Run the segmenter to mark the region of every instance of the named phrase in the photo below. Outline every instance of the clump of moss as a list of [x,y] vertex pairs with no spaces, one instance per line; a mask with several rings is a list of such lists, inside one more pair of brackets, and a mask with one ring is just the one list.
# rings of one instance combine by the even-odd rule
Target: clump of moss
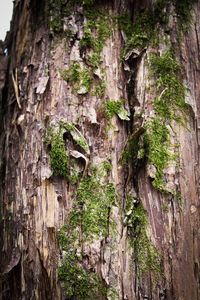
[[113,100],[109,99],[111,100],[107,100],[105,104],[105,110],[106,116],[108,120],[112,119],[114,115],[118,115],[120,119],[129,121],[129,115],[128,111],[124,108],[124,101],[123,99],[117,100]]
[[101,176],[108,175],[111,170],[111,165],[107,162],[105,162],[98,171],[95,167],[92,171],[91,175],[83,177],[79,184],[73,208],[69,216],[67,224],[60,230],[58,237],[60,247],[64,252],[62,260],[58,270],[58,277],[62,284],[66,296],[70,298],[73,297],[81,300],[94,299],[101,294],[105,296],[107,290],[98,276],[92,271],[84,267],[84,254],[81,250],[84,244],[90,243],[95,238],[103,239],[109,234],[109,224],[110,210],[116,199],[116,194],[114,186],[112,183],[103,183]]
[[106,109],[106,115],[108,119],[110,119],[120,111],[120,110],[123,106],[122,102],[121,101],[109,100],[110,101],[106,101],[105,105]]
[[119,25],[126,35],[127,39],[124,49],[123,54],[124,58],[130,50],[137,49],[142,50],[150,44],[155,43],[159,34],[159,29],[160,25],[166,29],[168,24],[169,20],[170,5],[174,5],[177,14],[179,27],[184,31],[188,26],[191,22],[192,16],[191,12],[192,6],[197,0],[160,0],[156,0],[152,6],[139,14],[135,19],[133,23],[129,14],[122,15],[117,18]]
[[139,159],[140,160],[142,160],[145,158],[145,154],[144,135],[144,129],[142,128],[132,136],[130,136],[125,146],[124,151],[123,151],[121,160],[122,164],[127,164],[131,161],[133,165],[133,167],[137,168]]
[[197,0],[174,0],[174,3],[176,10],[178,18],[179,25],[180,27],[183,31],[187,30],[191,22],[192,16],[191,10],[194,3],[197,3]]
[[67,228],[63,227],[60,231],[58,235],[58,241],[60,246],[64,252],[62,262],[58,269],[58,277],[61,282],[66,297],[69,298],[74,297],[78,300],[85,300],[94,299],[97,294],[98,294],[99,290],[103,290],[103,285],[99,277],[95,273],[88,269],[84,268],[82,264],[83,254],[79,253],[78,252],[77,248],[74,244],[75,240],[75,236],[67,236],[66,233]]
[[156,23],[154,19],[153,12],[149,10],[148,10],[138,16],[135,21],[133,25],[129,15],[126,14],[119,17],[118,20],[120,26],[125,33],[127,37],[127,41],[124,48],[123,55],[125,56],[127,52],[128,52],[133,49],[141,49],[148,45],[154,36],[155,27]]
[[63,32],[63,28],[64,18],[70,15],[75,6],[82,5],[84,9],[85,13],[89,10],[91,9],[95,2],[95,0],[70,0],[66,2],[65,0],[50,0],[48,1],[49,21],[49,25],[51,29],[52,29],[54,33],[59,34]]
[[60,176],[66,178],[67,178],[68,174],[69,161],[69,157],[66,149],[65,148],[65,144],[63,138],[62,132],[60,130],[56,131],[55,131],[51,128],[46,139],[46,143],[50,145],[50,150],[49,155],[50,153],[50,159],[51,167],[55,176]]
[[156,167],[156,172],[155,177],[153,181],[153,186],[157,189],[161,191],[164,191],[164,185],[165,185],[163,172],[165,167],[168,165],[169,161],[173,158],[172,154],[168,151],[170,144],[169,135],[169,131],[167,127],[166,128],[166,123],[163,123],[163,119],[158,117],[157,117],[152,120],[152,121],[147,123],[146,127],[147,127],[144,140],[145,140],[146,148],[146,153],[148,157],[148,162]]
[[82,88],[86,89],[85,90],[85,92],[89,92],[91,86],[92,80],[91,74],[89,70],[85,68],[81,68],[80,64],[77,62],[73,62],[68,69],[62,70],[60,70],[60,74],[63,80],[64,80],[72,84],[74,90],[77,92]]
[[88,153],[89,151],[89,147],[87,142],[84,136],[83,135],[77,128],[73,123],[69,122],[61,122],[61,126],[65,129],[71,134],[73,139],[76,143],[78,145],[86,152]]
[[74,170],[73,165],[73,159],[69,157],[69,154],[66,148],[65,141],[63,135],[66,131],[70,133],[72,137],[77,146],[78,144],[88,155],[89,151],[89,147],[86,140],[83,135],[76,127],[73,123],[61,120],[58,125],[54,127],[52,126],[48,128],[47,133],[45,139],[45,144],[49,147],[49,151],[51,167],[53,171],[53,175],[63,177],[67,179],[72,183],[77,183],[80,174]]
[[156,85],[157,93],[159,93],[159,97],[154,100],[155,117],[151,120],[147,122],[146,127],[145,139],[146,149],[146,154],[148,158],[148,161],[156,167],[156,171],[155,178],[153,182],[154,187],[164,192],[164,176],[163,172],[165,168],[171,160],[174,160],[174,156],[169,152],[170,142],[170,135],[168,126],[172,120],[184,125],[186,119],[187,105],[185,102],[185,95],[186,89],[179,77],[180,71],[180,66],[175,59],[171,50],[168,50],[160,56],[153,55],[150,60],[150,69],[152,74],[156,79]]
[[132,196],[127,196],[126,209],[127,217],[126,221],[128,228],[128,234],[130,239],[130,243],[134,250],[133,256],[135,261],[138,264],[140,276],[147,272],[152,272],[156,278],[161,272],[160,262],[161,264],[160,255],[155,247],[147,235],[146,231],[148,222],[147,221],[147,217],[146,212],[143,207],[142,204],[137,202],[138,201],[133,201]]
[[101,97],[103,96],[105,92],[106,86],[105,80],[100,80],[100,81],[96,83],[94,90],[92,91],[92,95],[96,96]]
[[87,58],[89,63],[94,70],[100,66],[101,58],[101,53],[108,37],[110,36],[111,32],[111,27],[109,23],[109,17],[103,13],[97,12],[93,14],[89,13],[86,14],[88,20],[84,26],[84,34],[80,42],[80,45],[82,49],[84,49],[88,48],[92,50],[92,53]]
[[115,196],[116,198],[115,190],[113,184],[101,184],[97,174],[94,170],[92,176],[86,177],[82,179],[79,186],[77,191],[77,195],[74,208],[71,214],[70,223],[74,225],[75,227],[79,226],[83,240],[93,239],[96,236],[101,237],[105,237],[108,233],[108,223],[109,213],[112,206],[115,202]]
[[[165,187],[164,169],[168,166],[170,162],[176,160],[176,155],[169,150],[171,145],[169,127],[173,120],[182,125],[185,125],[187,118],[188,107],[185,101],[185,97],[186,89],[180,78],[181,68],[179,63],[175,59],[172,50],[168,50],[160,56],[155,54],[150,57],[150,73],[155,79],[155,85],[156,91],[159,96],[154,99],[153,103],[155,116],[148,120],[143,128],[130,137],[127,143],[122,156],[122,162],[126,163],[131,160],[133,164],[133,166],[137,168],[140,164],[147,161],[156,168],[156,172],[152,182],[153,186],[161,192],[169,193]],[[174,191],[175,196],[176,191]]]
[[150,59],[150,69],[154,77],[156,77],[156,84],[157,90],[160,94],[158,98],[155,99],[154,103],[154,107],[157,114],[163,118],[168,119],[175,120],[179,122],[183,119],[184,115],[187,110],[187,105],[185,102],[185,97],[186,89],[180,78],[181,67],[179,63],[175,59],[173,54],[171,50],[168,50],[160,56],[156,55],[152,55]]

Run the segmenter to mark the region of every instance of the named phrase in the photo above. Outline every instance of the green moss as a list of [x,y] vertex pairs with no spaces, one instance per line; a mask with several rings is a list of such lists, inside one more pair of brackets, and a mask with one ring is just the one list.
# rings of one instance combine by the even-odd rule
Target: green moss
[[104,161],[102,165],[104,170],[107,172],[108,175],[112,170],[112,164],[110,162],[106,161]]
[[170,144],[169,135],[169,131],[167,127],[166,128],[166,123],[163,123],[164,119],[157,117],[152,120],[152,121],[147,123],[147,127],[145,137],[146,150],[146,154],[148,158],[149,163],[154,165],[156,168],[156,172],[155,177],[153,181],[153,186],[157,189],[161,191],[164,191],[164,185],[165,185],[163,172],[165,167],[168,165],[169,161],[173,159],[173,158],[172,154],[168,151]]
[[89,48],[93,48],[93,46],[95,42],[95,40],[92,34],[92,29],[89,21],[86,25],[85,25],[82,39],[80,41],[80,48],[82,49]]
[[[122,162],[127,163],[131,160],[134,168],[136,168],[147,161],[154,166],[156,170],[155,177],[152,182],[153,186],[158,190],[165,193],[169,193],[165,186],[164,169],[173,161],[177,166],[176,159],[178,157],[169,150],[171,145],[170,140],[170,132],[169,130],[172,120],[182,125],[186,124],[188,112],[188,107],[185,101],[185,97],[186,89],[180,78],[181,68],[179,63],[175,59],[171,50],[167,50],[161,56],[153,54],[150,59],[150,73],[155,79],[155,85],[156,91],[159,96],[154,99],[153,103],[155,116],[148,120],[143,128],[130,137],[125,147],[122,157]],[[173,194],[175,196],[176,192],[175,190]]]
[[[105,90],[105,82],[102,78],[97,80],[94,74],[95,69],[100,68],[101,64],[101,54],[106,41],[109,36],[110,36],[112,28],[111,24],[112,20],[107,14],[97,8],[93,8],[94,1],[89,0],[87,1],[74,1],[70,0],[66,5],[71,10],[74,5],[83,5],[84,11],[84,15],[86,18],[86,22],[84,23],[83,36],[80,42],[80,52],[85,52],[85,60],[88,68],[82,68],[78,62],[73,62],[67,70],[60,70],[61,77],[72,85],[74,92],[80,94],[84,94],[90,91],[92,83],[94,85],[93,94],[99,97],[103,97]],[[56,6],[54,18],[51,18],[51,22],[53,22],[54,31],[57,32],[61,31],[60,27],[63,27],[63,0],[59,0]],[[66,35],[72,34],[66,31]],[[56,17],[60,14],[61,17]],[[65,8],[66,12],[68,10]],[[54,7],[54,4],[51,6]],[[52,12],[54,11],[52,8]]]
[[112,119],[114,115],[118,115],[118,116],[121,120],[125,120],[129,121],[129,112],[124,108],[124,104],[125,100],[123,99],[117,100],[113,100],[109,99],[111,100],[107,100],[105,104],[105,111],[107,119],[110,120]]
[[61,121],[60,126],[62,126],[62,128],[66,129],[71,134],[73,139],[77,144],[78,145],[86,152],[89,152],[89,148],[88,144],[86,140],[82,134],[76,127],[73,123],[69,122],[62,122]]
[[111,32],[111,25],[109,21],[109,17],[106,15],[97,11],[95,12],[97,13],[89,13],[88,11],[87,15],[86,13],[88,20],[84,26],[84,34],[80,42],[80,47],[83,49],[89,49],[93,52],[87,56],[87,60],[93,70],[99,67],[101,63],[101,53],[108,37],[110,36]]
[[179,25],[182,30],[185,31],[187,30],[191,23],[192,17],[192,8],[193,4],[197,3],[197,0],[174,0],[174,2],[178,18]]
[[146,123],[145,144],[146,154],[148,161],[156,167],[156,172],[153,184],[155,188],[161,191],[165,191],[164,175],[163,173],[164,169],[168,166],[169,162],[175,159],[175,156],[169,152],[170,142],[170,135],[168,127],[171,121],[175,121],[181,124],[185,124],[187,112],[187,105],[185,102],[185,95],[186,89],[179,77],[181,69],[179,64],[175,59],[171,50],[168,50],[160,56],[156,55],[153,55],[150,60],[150,70],[156,81],[156,88],[159,95],[154,101],[155,117]]
[[151,8],[147,9],[143,12],[136,16],[134,23],[131,19],[131,17],[128,13],[120,16],[117,18],[119,26],[124,32],[126,34],[127,40],[126,40],[123,52],[123,59],[129,51],[135,49],[141,50],[148,46],[151,43],[155,43],[155,41],[158,37],[158,33],[159,23],[164,23],[161,20],[161,12],[163,11],[167,4],[161,5],[157,5],[158,0]]
[[160,262],[161,263],[160,259],[160,255],[155,247],[147,235],[146,230],[147,232],[147,216],[146,212],[141,204],[138,203],[128,195],[126,205],[126,210],[127,214],[126,221],[128,228],[128,234],[130,239],[130,243],[134,250],[133,256],[135,261],[139,268],[139,272],[140,276],[146,273],[152,272],[156,278],[161,274]]
[[65,144],[63,138],[62,132],[60,130],[56,131],[55,132],[52,128],[47,134],[46,143],[50,145],[50,153],[49,151],[50,157],[50,161],[52,170],[54,175],[56,176],[60,176],[66,178],[67,178],[68,172],[69,163],[69,159],[67,151],[65,148]]
[[129,138],[124,149],[121,160],[122,164],[128,164],[131,160],[133,167],[137,167],[138,160],[143,160],[144,156],[145,158],[144,140],[143,135],[144,131],[142,128],[141,132],[138,132],[134,135],[129,137]]
[[98,276],[93,272],[84,266],[84,253],[80,250],[83,249],[83,244],[91,243],[95,238],[102,239],[108,235],[109,229],[113,222],[109,220],[110,216],[110,210],[116,199],[116,194],[114,186],[112,183],[104,183],[102,177],[110,172],[111,167],[107,161],[100,166],[98,171],[95,167],[92,171],[90,176],[83,177],[79,184],[74,202],[73,208],[69,215],[67,224],[61,229],[58,235],[58,239],[60,247],[64,251],[61,263],[58,269],[58,277],[62,284],[66,297],[83,300],[96,299],[97,296],[102,295],[105,297],[107,289]]
[[120,111],[123,106],[123,105],[122,101],[111,100],[107,100],[109,101],[106,101],[105,106],[106,112],[106,116],[109,120],[110,119]]
[[149,43],[152,39],[154,35],[155,27],[155,22],[152,11],[148,10],[138,16],[135,21],[133,25],[128,15],[124,15],[119,18],[119,24],[120,26],[127,36],[127,41],[124,50],[124,56],[129,50],[136,49],[141,49],[148,45]]
[[84,240],[93,239],[95,236],[101,238],[105,237],[108,233],[108,221],[110,208],[114,204],[116,195],[115,194],[115,190],[113,184],[101,184],[100,180],[94,171],[91,177],[86,177],[81,181],[77,191],[77,195],[74,208],[72,212],[70,221],[73,226],[79,226],[82,232],[81,235]]
[[85,68],[81,68],[80,64],[77,62],[73,62],[68,69],[62,70],[60,70],[60,74],[63,80],[64,80],[72,84],[73,89],[77,92],[82,88],[84,88],[86,92],[89,92],[92,82],[92,79],[91,74],[89,70]]
[[75,143],[81,147],[86,153],[89,153],[89,147],[86,140],[80,131],[76,127],[73,123],[69,122],[60,121],[56,127],[49,127],[47,131],[45,139],[45,143],[50,149],[49,151],[51,167],[54,175],[63,177],[69,180],[71,184],[75,184],[78,182],[80,174],[76,172],[73,168],[73,159],[71,159],[65,145],[65,142],[63,138],[63,134],[67,131],[70,133]]
[[117,18],[119,26],[124,32],[127,37],[123,53],[124,58],[130,50],[137,49],[141,50],[146,47],[153,43],[155,43],[159,35],[159,26],[163,26],[166,30],[169,22],[170,9],[170,5],[174,5],[178,18],[178,23],[181,30],[185,30],[191,22],[192,18],[191,10],[193,4],[197,2],[197,0],[157,0],[151,7],[138,15],[133,22],[129,14],[122,15]]
[[76,83],[80,81],[80,76],[81,68],[79,63],[77,62],[73,62],[69,68],[64,70],[60,70],[60,74],[63,80],[68,81],[72,83]]
[[101,80],[97,83],[96,84],[96,85],[92,93],[92,95],[100,97],[103,97],[105,93],[106,85],[105,80]]
[[70,236],[70,237],[66,235],[66,227],[63,227],[60,231],[58,235],[58,239],[60,246],[64,252],[63,258],[61,264],[58,269],[58,278],[61,282],[61,284],[67,298],[71,299],[72,297],[78,300],[85,300],[94,299],[97,294],[99,294],[99,290],[102,291],[103,289],[103,285],[99,277],[93,272],[83,267],[82,262],[83,258],[83,254],[78,252],[77,248],[74,244],[75,239],[74,236]]

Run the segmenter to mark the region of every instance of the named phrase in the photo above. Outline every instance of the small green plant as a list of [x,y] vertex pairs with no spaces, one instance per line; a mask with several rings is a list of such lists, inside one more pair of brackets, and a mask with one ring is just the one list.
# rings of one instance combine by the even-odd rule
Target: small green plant
[[170,7],[173,3],[177,14],[179,26],[183,32],[186,30],[190,24],[192,19],[192,12],[191,14],[192,5],[198,1],[196,0],[158,0],[154,2],[152,7],[139,14],[135,19],[134,23],[133,23],[129,14],[124,14],[118,17],[117,18],[119,26],[124,32],[127,38],[124,49],[123,54],[123,59],[129,51],[135,49],[141,50],[153,43],[155,44],[159,33],[159,27],[161,26],[167,28],[169,20],[169,15]]
[[89,63],[93,70],[100,66],[101,58],[101,53],[103,49],[105,43],[108,37],[110,36],[111,32],[109,21],[109,17],[101,13],[97,13],[97,16],[95,13],[93,17],[92,13],[87,15],[88,19],[88,21],[85,25],[83,38],[81,39],[80,44],[81,48],[88,48],[92,50],[92,54],[89,55],[88,60]]
[[79,235],[85,241],[91,240],[95,237],[102,238],[107,236],[108,230],[108,223],[109,213],[111,208],[115,203],[116,198],[116,194],[114,186],[112,183],[105,183],[101,182],[101,176],[107,176],[111,170],[111,166],[108,162],[104,162],[99,170],[93,169],[92,174],[88,176],[83,177],[81,181],[77,190],[76,198],[74,203],[74,207],[70,215],[69,220],[69,227],[73,229],[78,229]]
[[168,165],[169,161],[173,158],[172,154],[168,151],[170,145],[169,134],[169,132],[162,118],[157,117],[152,120],[152,121],[147,123],[147,127],[144,140],[145,140],[146,150],[146,155],[147,153],[149,163],[154,165],[156,168],[156,172],[155,177],[153,181],[153,186],[157,189],[161,191],[164,191],[164,176],[163,172],[164,168]]
[[141,160],[145,158],[144,131],[146,131],[142,128],[135,134],[130,136],[127,141],[123,152],[122,154],[121,161],[122,164],[127,164],[131,161],[133,165],[133,167],[137,167],[137,164],[138,160]]
[[184,115],[187,111],[187,105],[185,102],[185,97],[186,89],[180,78],[180,74],[181,68],[179,63],[175,59],[171,50],[167,50],[162,56],[152,55],[150,61],[150,67],[152,75],[156,77],[156,84],[157,90],[160,94],[158,98],[155,99],[154,103],[154,107],[157,114],[163,118],[168,119],[175,120],[179,122],[183,121]]
[[[172,50],[168,50],[160,56],[155,54],[150,57],[150,73],[155,79],[155,85],[156,91],[159,96],[155,98],[153,103],[155,115],[147,121],[144,127],[129,138],[122,155],[122,163],[126,163],[132,159],[133,166],[137,168],[139,163],[147,161],[155,167],[156,171],[152,184],[158,190],[165,193],[169,193],[165,186],[164,170],[172,161],[176,163],[177,156],[169,150],[171,145],[169,127],[173,120],[182,125],[185,125],[187,118],[188,107],[185,101],[185,97],[186,89],[180,78],[181,68],[179,63],[175,59]],[[175,196],[176,192],[169,191]]]
[[130,16],[127,14],[122,15],[118,17],[118,22],[120,27],[125,33],[127,37],[127,41],[123,52],[123,58],[130,50],[135,49],[142,49],[147,46],[154,37],[155,36],[156,22],[156,21],[151,10],[147,10],[139,15],[137,17],[133,25]]

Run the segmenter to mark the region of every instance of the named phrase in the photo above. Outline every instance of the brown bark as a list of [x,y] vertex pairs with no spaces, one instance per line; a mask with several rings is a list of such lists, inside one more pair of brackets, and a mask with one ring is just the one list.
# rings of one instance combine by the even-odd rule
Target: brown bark
[[[129,77],[123,67],[120,57],[124,42],[123,34],[116,25],[103,48],[101,65],[105,72],[106,88],[104,97],[94,96],[88,93],[81,95],[74,93],[72,85],[61,78],[59,71],[69,66],[74,59],[84,65],[84,60],[80,52],[80,40],[83,34],[83,26],[84,18],[79,7],[71,12],[71,18],[65,19],[65,26],[71,25],[76,34],[70,40],[64,33],[53,33],[49,30],[47,1],[22,1],[15,1],[11,32],[4,45],[8,50],[8,67],[4,86],[4,68],[0,69],[1,105],[1,164],[1,179],[0,262],[1,270],[0,300],[23,299],[65,299],[57,274],[60,252],[57,240],[57,232],[68,220],[69,212],[72,208],[77,187],[65,179],[52,175],[49,150],[43,141],[49,124],[56,124],[62,119],[76,125],[88,142],[90,151],[84,154],[91,165],[97,165],[109,158],[112,165],[112,171],[108,179],[116,187],[118,200],[112,208],[110,213],[116,222],[116,231],[105,239],[97,239],[86,247],[85,251],[89,261],[88,265],[98,273],[106,284],[116,290],[115,299],[154,299],[198,300],[200,296],[199,191],[199,168],[200,90],[199,86],[200,78],[199,54],[200,44],[200,2],[195,4],[193,10],[193,21],[189,30],[179,40],[175,16],[171,23],[170,31],[164,33],[170,40],[178,59],[183,66],[183,81],[189,89],[187,100],[190,110],[186,127],[175,124],[170,132],[172,141],[179,144],[180,167],[168,169],[165,173],[169,186],[178,186],[181,194],[181,205],[172,194],[165,195],[153,188],[151,175],[146,162],[136,167],[131,163],[122,166],[120,159],[128,138],[132,133],[142,131],[144,121],[152,112],[152,98],[155,94],[149,78],[148,63],[152,47],[145,48],[129,65],[132,80],[127,83]],[[131,248],[128,236],[128,228],[124,221],[125,215],[126,196],[129,192],[144,206],[148,216],[148,235],[160,254],[161,260],[161,272],[156,277],[150,270],[139,277],[140,266],[133,259],[135,249]],[[136,15],[151,5],[151,1],[116,1],[98,1],[97,6],[101,7],[112,16],[123,12],[127,6],[131,12],[133,21]],[[126,104],[131,113],[130,121],[124,121],[116,116],[111,121],[112,127],[106,132],[107,121],[102,110],[105,99],[128,99]],[[135,116],[135,110],[144,110],[143,119]],[[162,52],[164,46],[161,41],[153,52]],[[80,167],[84,174],[90,174],[90,167],[84,169],[82,161]]]

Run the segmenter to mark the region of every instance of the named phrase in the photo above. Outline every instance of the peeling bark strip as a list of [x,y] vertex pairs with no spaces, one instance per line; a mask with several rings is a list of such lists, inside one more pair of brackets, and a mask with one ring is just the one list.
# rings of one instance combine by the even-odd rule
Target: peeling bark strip
[[[0,208],[0,300],[28,299],[49,300],[73,299],[80,300],[99,299],[118,300],[165,299],[200,300],[199,187],[199,175],[200,65],[199,53],[200,45],[200,2],[195,0],[116,1],[71,0],[15,1],[11,31],[1,46],[0,61],[2,61],[1,76],[0,188],[1,197]],[[8,64],[3,52],[4,47],[8,49]]]

